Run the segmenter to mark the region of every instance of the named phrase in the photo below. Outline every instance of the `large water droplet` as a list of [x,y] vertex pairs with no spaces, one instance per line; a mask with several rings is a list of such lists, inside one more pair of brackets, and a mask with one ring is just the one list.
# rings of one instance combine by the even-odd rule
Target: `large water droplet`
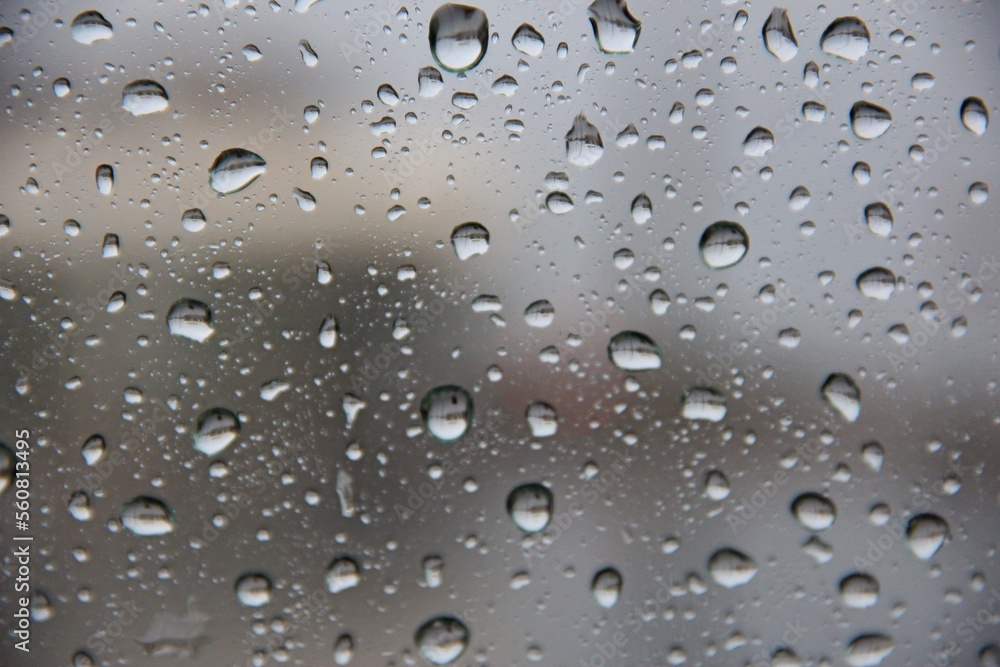
[[798,496],[793,502],[791,508],[793,513],[801,524],[806,528],[813,531],[824,531],[833,525],[836,515],[835,505],[827,498],[815,493],[805,493]]
[[213,408],[203,413],[198,419],[197,430],[194,436],[194,448],[198,451],[209,456],[213,456],[224,450],[236,440],[240,431],[239,421],[235,414],[224,408]]
[[872,576],[861,573],[856,573],[841,579],[840,588],[841,601],[846,607],[858,609],[868,608],[877,604],[879,592],[879,582]]
[[596,573],[593,579],[591,588],[593,596],[599,605],[604,608],[609,609],[615,605],[620,596],[623,582],[620,574],[616,569],[608,567]]
[[588,14],[591,25],[600,50],[606,54],[625,53],[633,53],[641,30],[641,23],[632,16],[624,0],[596,0],[588,7]]
[[321,324],[318,336],[320,344],[325,348],[330,349],[334,348],[338,342],[339,334],[339,324],[337,318],[333,315],[327,315]]
[[550,437],[556,434],[558,427],[558,419],[557,414],[554,408],[548,404],[543,402],[534,402],[528,405],[526,412],[526,419],[533,437],[537,438],[546,437]]
[[441,6],[433,13],[430,24],[429,36],[432,55],[441,67],[451,72],[463,72],[476,66],[483,58],[487,50],[489,24],[487,16],[481,9],[466,5],[449,3]]
[[728,478],[720,470],[710,470],[705,477],[705,493],[711,500],[720,501],[729,496],[730,492],[730,484]]
[[202,343],[214,334],[214,330],[211,325],[211,312],[208,305],[192,299],[181,299],[174,303],[168,313],[167,318],[168,329],[172,335],[187,338]]
[[894,218],[890,210],[884,203],[878,202],[866,206],[864,210],[864,216],[869,229],[875,234],[882,237],[887,237],[891,234]]
[[544,40],[541,34],[531,25],[524,23],[517,29],[512,37],[512,45],[520,52],[533,57],[539,56],[542,52],[544,45]]
[[910,519],[907,526],[907,536],[910,549],[917,557],[923,560],[928,560],[934,556],[949,536],[949,527],[946,521],[937,515],[927,513],[918,515]]
[[865,55],[870,43],[870,34],[866,25],[862,20],[856,17],[841,17],[833,21],[823,33],[820,43],[824,52],[851,61],[856,61]]
[[484,254],[489,248],[490,235],[487,228],[475,222],[468,222],[455,227],[451,235],[451,241],[457,257],[464,261],[472,257]]
[[831,406],[848,422],[853,422],[858,419],[861,407],[861,399],[860,390],[849,376],[839,373],[833,373],[827,379],[821,389],[822,395]]
[[360,581],[360,570],[356,561],[349,557],[341,557],[334,560],[327,569],[325,576],[325,583],[328,590],[332,593],[337,593],[356,587]]
[[868,140],[876,138],[884,134],[890,128],[892,117],[888,110],[867,102],[856,102],[850,112],[850,117],[853,131],[857,137]]
[[724,548],[715,552],[711,557],[708,564],[709,573],[718,584],[727,588],[732,588],[746,584],[753,579],[759,569],[751,558],[741,552],[728,548]]
[[743,227],[734,222],[721,221],[710,225],[703,234],[700,240],[699,246],[702,258],[706,265],[714,269],[721,269],[730,267],[739,263],[747,253],[749,245],[747,234]]
[[122,107],[135,116],[141,116],[164,111],[169,105],[169,100],[166,90],[157,82],[150,80],[139,80],[129,84],[123,89],[122,98]]
[[173,530],[173,524],[169,510],[163,502],[157,499],[145,496],[139,496],[125,504],[120,513],[120,519],[123,526],[134,534],[142,536],[157,536],[169,533]]
[[532,302],[525,310],[524,316],[526,324],[534,328],[545,328],[553,323],[555,316],[555,309],[552,303],[545,299]]
[[894,274],[890,270],[880,267],[876,267],[868,270],[859,275],[856,282],[859,290],[866,297],[878,300],[889,300],[895,289],[896,279]]
[[598,128],[589,122],[581,112],[574,120],[571,128],[565,137],[567,159],[571,164],[581,167],[589,167],[598,161],[604,152],[604,146]]
[[355,652],[355,644],[352,635],[346,633],[339,636],[334,644],[333,657],[336,665],[348,665],[352,662]]
[[847,648],[845,659],[849,667],[876,667],[894,650],[894,642],[890,637],[879,634],[860,635],[852,641]]
[[650,198],[644,193],[636,196],[633,200],[631,206],[631,213],[633,220],[636,224],[644,224],[648,222],[652,219],[652,204]]
[[106,451],[106,442],[103,436],[98,434],[94,434],[85,441],[81,448],[81,454],[85,462],[89,466],[94,466],[102,460]]
[[978,135],[984,134],[988,127],[989,117],[988,111],[985,105],[981,99],[974,97],[970,97],[963,101],[961,108],[961,120],[964,126],[970,131]]
[[543,530],[549,523],[553,509],[553,497],[549,489],[538,483],[529,483],[517,487],[510,492],[507,501],[507,510],[512,520],[518,528],[527,533],[534,533]]
[[444,385],[431,390],[424,396],[420,407],[421,415],[427,430],[430,434],[441,441],[448,442],[457,440],[464,436],[471,424],[473,412],[473,402],[471,397],[465,389],[454,385]]
[[790,60],[797,54],[798,44],[786,9],[775,7],[764,24],[762,34],[766,49],[783,63]]
[[240,603],[248,607],[260,607],[270,602],[272,595],[272,584],[269,578],[263,574],[255,573],[242,575],[235,584],[235,589],[237,597]]
[[96,185],[100,194],[107,196],[112,193],[114,182],[114,170],[110,165],[104,164],[98,167],[95,174]]
[[763,157],[774,148],[774,136],[772,132],[766,128],[759,126],[749,132],[745,138],[743,144],[743,151],[746,156],[758,158]]
[[466,649],[469,642],[470,634],[465,624],[459,619],[448,616],[442,616],[430,620],[420,626],[416,632],[414,641],[421,656],[428,661],[436,665],[447,665],[458,659]]
[[266,166],[265,160],[257,154],[242,148],[230,148],[221,152],[214,162],[210,169],[210,187],[217,192],[225,195],[237,192],[245,188],[265,172]]
[[653,340],[644,334],[636,331],[624,331],[617,334],[610,339],[608,347],[609,358],[615,366],[622,370],[629,371],[637,371],[657,369],[661,367],[661,350]]
[[89,45],[97,41],[111,39],[113,35],[113,28],[111,23],[100,13],[96,11],[86,11],[79,14],[73,19],[71,27],[71,36],[77,42]]
[[685,419],[718,422],[725,417],[727,409],[725,397],[714,389],[701,387],[695,387],[685,391],[682,396],[682,415]]

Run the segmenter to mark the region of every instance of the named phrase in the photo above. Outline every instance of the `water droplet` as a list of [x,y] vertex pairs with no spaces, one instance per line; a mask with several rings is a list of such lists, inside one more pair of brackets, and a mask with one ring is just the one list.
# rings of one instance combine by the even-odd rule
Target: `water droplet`
[[786,9],[775,7],[764,24],[762,34],[766,49],[774,56],[783,62],[789,61],[797,54],[798,44]]
[[441,616],[430,620],[421,625],[416,632],[414,640],[420,655],[429,662],[436,665],[447,665],[458,659],[467,648],[470,637],[468,629],[462,621],[456,618],[448,616]]
[[859,275],[856,282],[859,290],[865,297],[884,301],[889,299],[895,290],[896,279],[894,274],[890,270],[880,267],[876,267],[868,270]]
[[877,604],[879,592],[879,583],[875,578],[867,574],[857,573],[844,577],[840,583],[841,602],[847,607],[857,609],[869,608]]
[[604,54],[633,53],[641,31],[641,23],[632,16],[624,0],[596,0],[588,7],[588,16],[599,48]]
[[481,9],[466,5],[449,3],[441,6],[433,13],[430,24],[429,37],[432,55],[441,67],[451,72],[462,72],[475,67],[482,59],[486,53],[489,34],[489,24],[487,16]]
[[113,35],[113,28],[111,23],[106,20],[102,14],[96,11],[86,11],[79,14],[73,19],[71,27],[71,36],[76,42],[88,45],[92,44],[96,41],[111,39]]
[[510,492],[507,501],[507,510],[512,520],[516,526],[526,533],[533,533],[541,531],[546,527],[551,519],[553,508],[553,497],[551,492],[541,484],[529,483],[517,487]]
[[524,22],[515,32],[512,38],[512,45],[521,53],[534,57],[539,56],[542,52],[544,45],[544,40],[541,34],[531,25]]
[[437,439],[445,442],[449,442],[457,440],[464,436],[471,424],[473,412],[473,402],[471,397],[465,389],[454,385],[444,385],[431,390],[424,396],[420,408],[422,418],[428,432]]
[[591,588],[593,596],[599,605],[604,608],[609,609],[615,605],[620,596],[623,581],[619,572],[616,569],[608,567],[596,573],[593,579]]
[[424,558],[422,562],[425,583],[428,588],[436,588],[440,586],[443,580],[443,575],[444,559],[436,555],[431,555]]
[[106,196],[112,193],[114,182],[114,169],[109,165],[104,164],[98,167],[95,174],[96,183],[99,193]]
[[335,665],[349,665],[353,660],[355,651],[354,638],[349,634],[346,633],[339,636],[334,644],[334,649],[333,654]]
[[451,241],[457,257],[463,261],[475,256],[484,254],[489,248],[490,235],[488,230],[483,226],[474,222],[468,222],[455,227],[451,235]]
[[727,411],[725,397],[714,389],[698,387],[685,390],[682,397],[682,415],[685,419],[718,422],[725,417]]
[[926,513],[911,518],[907,526],[907,536],[910,549],[917,557],[923,560],[928,560],[936,554],[950,534],[949,527],[946,521],[937,515]]
[[418,74],[418,94],[422,97],[428,98],[433,97],[438,94],[443,87],[443,81],[441,72],[437,69],[433,67],[428,66],[421,69]]
[[729,496],[730,492],[730,484],[728,479],[720,470],[710,470],[705,477],[705,493],[711,500],[720,501]]
[[774,145],[774,136],[772,132],[766,128],[758,126],[749,132],[743,143],[743,150],[744,154],[750,157],[762,157],[772,150]]
[[649,197],[644,192],[634,198],[631,205],[631,214],[633,219],[636,224],[644,224],[648,222],[652,219],[652,205]]
[[333,315],[327,315],[324,319],[321,325],[318,336],[320,344],[325,348],[332,349],[336,346],[339,336],[339,324],[337,318]]
[[74,491],[66,505],[71,516],[78,521],[89,521],[94,518],[94,511],[90,506],[90,497],[86,491]]
[[169,100],[166,90],[157,82],[150,80],[139,80],[129,84],[123,89],[122,98],[122,107],[135,116],[141,116],[164,111],[169,105]]
[[66,97],[71,91],[71,83],[67,78],[61,77],[53,81],[52,88],[55,95],[60,98]]
[[741,552],[728,548],[724,548],[715,552],[711,557],[708,564],[709,573],[718,584],[727,588],[732,588],[746,584],[753,579],[759,569],[751,558]]
[[325,576],[325,583],[328,590],[332,593],[338,593],[356,587],[360,581],[360,570],[358,564],[351,557],[341,557],[334,560],[327,569]]
[[326,176],[328,169],[328,161],[321,157],[314,157],[310,163],[310,171],[311,177],[315,180],[321,180]]
[[813,531],[823,531],[832,526],[836,517],[836,510],[834,504],[827,498],[815,493],[805,493],[798,496],[792,503],[791,510],[801,524],[806,528]]
[[194,233],[200,232],[205,226],[207,221],[205,215],[201,209],[194,208],[184,211],[181,218],[182,227],[187,231]]
[[876,667],[894,650],[894,641],[888,636],[878,634],[860,635],[852,641],[847,648],[845,659],[850,667]]
[[864,216],[869,229],[875,234],[882,237],[888,237],[892,230],[894,219],[890,209],[884,203],[878,202],[866,206],[864,210]]
[[293,188],[293,196],[301,210],[308,212],[314,211],[317,205],[315,197],[309,192],[297,188]]
[[886,109],[867,102],[856,102],[850,112],[850,117],[853,131],[857,137],[867,140],[876,138],[884,134],[890,127],[892,120],[891,114]]
[[881,470],[883,464],[885,453],[884,449],[880,443],[876,442],[871,442],[862,446],[861,451],[862,459],[872,471],[877,472]]
[[262,157],[250,151],[240,148],[230,148],[221,152],[214,162],[210,169],[210,188],[224,195],[237,192],[245,188],[265,172],[266,162]]
[[964,126],[970,131],[977,135],[983,135],[986,131],[988,126],[989,118],[988,110],[981,99],[974,97],[969,97],[963,101],[961,108],[961,120]]
[[380,101],[389,106],[395,106],[399,101],[399,95],[393,86],[387,83],[380,85],[377,90],[377,95]]
[[574,206],[573,200],[565,192],[557,191],[549,194],[546,199],[546,206],[549,211],[557,215],[565,214],[573,210]]
[[103,459],[106,449],[106,442],[103,436],[96,434],[89,437],[84,443],[81,448],[81,454],[88,466],[95,466]]
[[308,67],[314,67],[318,64],[319,58],[315,50],[307,40],[302,40],[299,42],[298,49],[303,63]]
[[841,17],[833,21],[824,32],[820,41],[822,50],[827,53],[851,61],[856,61],[863,57],[867,51],[870,43],[870,34],[866,24],[860,19],[856,17]]
[[749,245],[747,235],[743,227],[734,222],[721,221],[710,225],[703,234],[699,244],[701,255],[706,265],[714,269],[721,269],[730,267],[739,263],[747,253]]
[[524,314],[525,322],[530,326],[536,328],[544,328],[549,326],[554,321],[555,315],[555,307],[547,300],[539,300],[530,304],[526,309]]
[[263,574],[255,573],[242,575],[236,582],[235,587],[235,592],[240,603],[248,607],[260,607],[270,602],[272,595],[272,584],[269,578]]
[[612,337],[608,345],[609,358],[617,368],[627,371],[639,371],[657,369],[661,367],[661,350],[652,339],[642,333],[634,331],[623,331]]
[[171,335],[182,337],[201,343],[213,335],[214,331],[211,325],[211,312],[208,305],[192,299],[181,299],[173,304],[167,315],[167,324]]
[[574,120],[571,128],[565,137],[567,159],[571,164],[581,167],[589,167],[598,161],[604,152],[604,145],[597,127],[592,124],[587,120],[585,115],[581,112]]
[[168,508],[163,502],[157,499],[145,496],[139,496],[125,504],[120,513],[120,519],[123,526],[134,534],[142,536],[157,536],[169,533],[173,530],[173,522]]
[[832,373],[822,385],[821,393],[828,403],[848,422],[853,422],[858,419],[861,407],[861,398],[860,391],[854,382],[849,376],[839,373]]
[[533,402],[527,407],[526,414],[526,419],[533,437],[537,438],[550,437],[556,434],[558,426],[558,419],[557,414],[554,408],[548,404],[543,402]]
[[234,413],[224,408],[213,408],[203,413],[198,419],[197,430],[193,439],[195,449],[208,456],[214,456],[228,447],[237,439],[240,431],[239,421]]

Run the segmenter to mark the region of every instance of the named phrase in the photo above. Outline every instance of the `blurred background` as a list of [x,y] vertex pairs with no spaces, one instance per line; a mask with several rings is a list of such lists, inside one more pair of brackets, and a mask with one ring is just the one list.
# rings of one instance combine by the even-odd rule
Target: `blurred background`
[[[757,2],[596,2],[361,5],[309,0],[128,3],[0,3],[0,66],[4,87],[0,181],[0,404],[6,417],[0,438],[1,664],[28,665],[668,665],[1000,665],[1000,477],[997,472],[1000,237],[997,230],[997,98],[1000,9],[996,2],[791,3],[787,9]],[[15,650],[13,443],[20,428],[31,432],[33,553],[31,654]],[[718,221],[738,224],[736,234],[704,235]]]

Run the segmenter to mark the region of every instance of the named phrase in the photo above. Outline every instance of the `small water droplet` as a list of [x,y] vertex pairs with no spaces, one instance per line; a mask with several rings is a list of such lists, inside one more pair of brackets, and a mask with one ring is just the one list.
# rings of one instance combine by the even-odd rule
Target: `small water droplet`
[[860,414],[861,404],[860,390],[849,376],[839,373],[833,373],[827,378],[822,387],[821,392],[826,401],[848,422],[853,422],[857,420]]
[[215,333],[211,323],[211,312],[208,305],[192,299],[180,299],[172,305],[167,316],[168,329],[172,335],[187,338],[202,343]]
[[260,607],[270,602],[272,595],[272,584],[269,578],[265,575],[257,573],[243,574],[236,582],[235,587],[235,592],[240,603],[248,607]]
[[946,521],[937,515],[926,513],[911,518],[907,526],[907,538],[910,549],[917,557],[923,560],[928,560],[935,555],[950,535],[949,527]]
[[989,118],[988,110],[981,99],[974,97],[969,97],[963,101],[960,114],[963,125],[970,131],[977,135],[983,135],[986,131],[988,126]]
[[728,548],[724,548],[715,552],[711,557],[708,564],[709,573],[718,584],[727,588],[732,588],[747,584],[756,575],[758,568],[752,559],[741,552]]
[[228,447],[237,439],[240,431],[239,421],[234,413],[224,408],[213,408],[203,413],[198,419],[197,430],[193,438],[194,448],[198,451],[208,456],[214,456]]
[[604,153],[604,145],[597,127],[590,123],[582,112],[574,120],[571,128],[565,137],[567,159],[571,164],[581,167],[588,167],[596,163]]
[[815,493],[805,493],[798,496],[792,503],[791,510],[800,523],[806,528],[813,531],[823,531],[832,526],[836,517],[836,510],[834,504],[827,498]]

